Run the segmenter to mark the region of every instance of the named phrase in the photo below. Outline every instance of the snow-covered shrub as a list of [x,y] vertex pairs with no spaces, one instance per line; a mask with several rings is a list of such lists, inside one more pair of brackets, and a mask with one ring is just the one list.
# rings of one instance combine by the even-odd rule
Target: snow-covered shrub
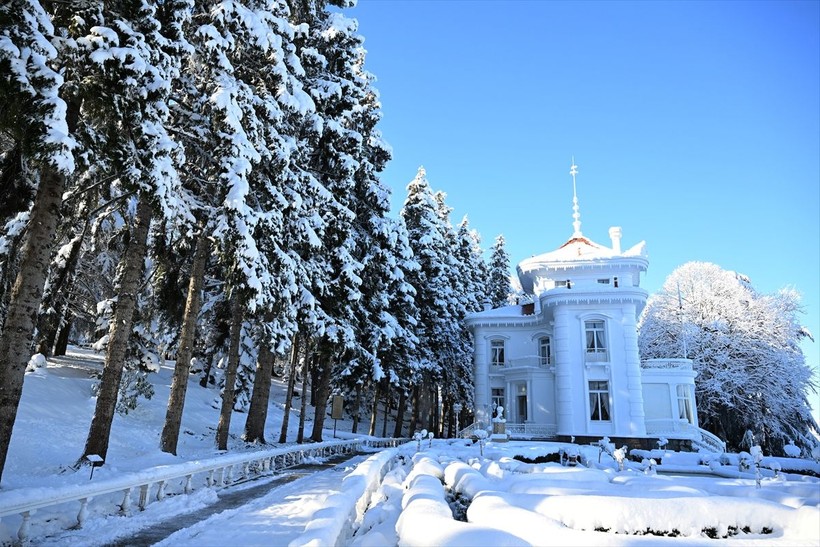
[[784,445],[783,450],[786,456],[793,458],[798,458],[801,454],[801,449],[794,444],[793,440],[790,439],[788,443]]
[[745,452],[740,452],[739,456],[738,469],[742,472],[750,472],[754,465],[754,460],[751,454],[744,451]]
[[417,432],[413,435],[413,439],[417,442],[417,447],[416,452],[420,452],[421,442],[423,439],[427,438],[428,434],[427,430],[423,428],[423,430]]
[[656,469],[657,463],[654,459],[644,459],[641,464],[646,475],[656,475],[657,473]]
[[751,446],[750,452],[753,459],[753,463],[756,477],[756,484],[757,488],[761,488],[761,479],[762,477],[760,471],[761,463],[763,459],[763,453],[761,448],[759,445]]
[[41,353],[37,353],[32,355],[26,367],[26,372],[33,372],[39,369],[43,369],[47,367],[47,362],[45,357]]
[[759,467],[769,469],[774,472],[774,477],[778,478],[782,468],[781,464],[777,461],[771,458],[767,458],[762,460]]
[[604,452],[614,459],[614,455],[615,445],[611,443],[609,437],[605,436],[596,443],[599,448],[599,456],[598,463],[601,463],[601,457]]
[[624,445],[620,448],[616,449],[613,453],[613,457],[617,463],[619,471],[623,471],[624,469],[626,456],[628,451],[627,446]]
[[483,458],[483,450],[488,434],[486,430],[482,429],[476,429],[473,434],[477,439],[480,449],[480,453]]
[[[632,462],[640,463],[648,459],[654,459],[657,465],[662,464],[662,459],[667,455],[667,451],[659,449],[646,450],[635,448],[629,450],[629,457]],[[701,457],[701,464],[703,464],[702,459]]]

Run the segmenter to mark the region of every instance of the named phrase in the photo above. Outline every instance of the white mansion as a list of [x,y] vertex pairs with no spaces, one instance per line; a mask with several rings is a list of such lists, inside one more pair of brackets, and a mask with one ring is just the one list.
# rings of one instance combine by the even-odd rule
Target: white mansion
[[[577,197],[574,197],[574,234],[556,250],[521,261],[517,269],[521,286],[531,302],[486,310],[467,316],[467,323],[474,335],[475,426],[487,427],[499,406],[503,406],[507,433],[514,438],[600,438],[604,436],[634,439],[649,447],[660,437],[688,441],[692,448],[705,447],[722,452],[721,441],[698,428],[692,361],[676,358],[641,361],[637,340],[637,321],[649,294],[639,286],[648,263],[644,242],[622,251],[620,227],[610,228],[611,248],[594,242],[582,235]],[[576,165],[570,171],[575,186]]]

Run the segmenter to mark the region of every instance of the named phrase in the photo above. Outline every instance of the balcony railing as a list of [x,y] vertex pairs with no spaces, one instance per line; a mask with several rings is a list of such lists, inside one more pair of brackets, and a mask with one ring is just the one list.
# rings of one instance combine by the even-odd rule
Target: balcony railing
[[549,368],[551,364],[550,360],[537,356],[526,356],[509,359],[502,365],[492,364],[490,368],[492,372],[500,372],[506,369],[517,368],[523,368],[527,367],[532,368]]
[[604,362],[608,362],[609,360],[608,352],[605,350],[587,350],[585,353],[585,362],[589,363],[591,362],[595,363]]
[[[557,433],[557,425],[553,424],[517,423],[511,423],[507,422],[505,425],[506,431],[510,438],[522,440],[529,439],[551,439],[555,437]],[[468,438],[472,436],[476,430],[481,429],[488,430],[487,425],[480,422],[476,422],[465,428],[458,433],[458,436]]]
[[557,425],[553,424],[517,423],[508,423],[506,425],[506,431],[510,438],[523,440],[528,439],[551,439],[555,437],[557,433]]
[[687,370],[689,371],[693,370],[693,362],[691,359],[675,358],[665,358],[661,359],[648,359],[641,362],[642,368],[651,369],[683,370]]

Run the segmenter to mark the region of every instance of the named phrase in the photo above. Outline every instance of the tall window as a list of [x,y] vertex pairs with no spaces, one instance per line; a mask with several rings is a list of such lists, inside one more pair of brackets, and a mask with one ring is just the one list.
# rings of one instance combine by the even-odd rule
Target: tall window
[[551,345],[549,337],[543,337],[539,339],[539,365],[544,366],[551,364]]
[[503,388],[492,388],[491,393],[493,414],[493,418],[497,416],[497,409],[499,406],[503,407],[505,403],[504,396],[505,396]]
[[693,423],[692,405],[691,402],[689,386],[684,384],[677,385],[677,395],[679,411],[679,418],[687,420],[689,423]]
[[590,320],[585,322],[585,341],[587,361],[597,361],[606,360],[607,354],[605,330],[605,324],[603,320]]
[[505,344],[504,340],[491,340],[491,353],[490,364],[494,366],[504,366],[505,362]]
[[589,388],[590,419],[593,421],[610,421],[609,395],[608,381],[589,381]]

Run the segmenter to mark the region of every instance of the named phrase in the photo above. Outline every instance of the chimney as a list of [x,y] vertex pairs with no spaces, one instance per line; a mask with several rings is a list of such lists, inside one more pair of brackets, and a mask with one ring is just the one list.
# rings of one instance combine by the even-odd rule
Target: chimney
[[621,241],[622,231],[621,227],[611,227],[609,230],[609,235],[611,239],[612,243],[612,248],[615,254],[621,254]]
[[488,311],[492,309],[492,302],[488,299],[487,299],[483,301],[483,311]]

